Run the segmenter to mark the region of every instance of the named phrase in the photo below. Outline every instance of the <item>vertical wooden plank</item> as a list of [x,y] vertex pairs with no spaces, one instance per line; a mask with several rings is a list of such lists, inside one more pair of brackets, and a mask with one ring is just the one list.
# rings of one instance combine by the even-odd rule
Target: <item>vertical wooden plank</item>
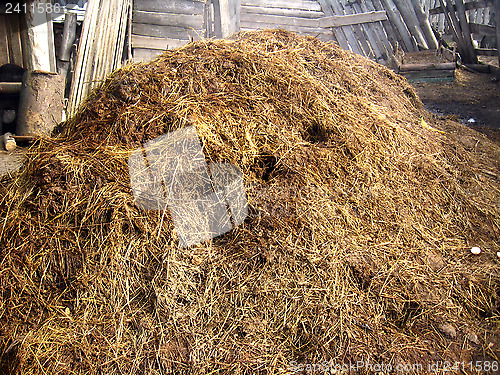
[[56,67],[55,50],[54,46],[53,27],[51,15],[46,12],[38,12],[38,5],[42,5],[39,9],[47,9],[46,5],[51,0],[34,0],[27,8],[26,18],[28,37],[28,54],[30,58],[29,70],[40,70],[50,72],[56,72]]
[[[403,41],[400,36],[395,30],[393,26],[389,20],[381,22],[382,26],[386,33],[389,41],[392,47],[392,52],[396,51],[399,45],[404,45]],[[376,10],[385,10],[380,0],[372,0],[371,3]]]
[[7,18],[9,15],[0,14],[0,65],[10,63],[9,42],[8,37]]
[[[368,38],[364,31],[363,27],[359,24],[354,24],[356,25],[349,26],[353,31],[359,43],[364,51],[364,55],[372,59],[376,59],[376,54],[368,40]],[[343,14],[348,15],[356,13],[352,6],[352,3],[348,0],[339,0],[339,4],[343,7]]]
[[23,56],[23,52],[21,36],[21,32],[20,15],[8,15],[8,21],[9,41],[11,53],[11,62],[22,67],[24,66]]
[[500,65],[500,0],[495,0],[495,5],[496,25],[496,36],[498,53],[499,61],[499,67]]
[[420,0],[411,0],[411,3],[415,11],[418,21],[423,32],[428,46],[431,49],[438,49],[438,42],[431,27],[427,14],[422,7]]
[[[393,47],[389,41],[386,33],[381,23],[379,22],[375,22],[370,24],[371,28],[372,28],[375,35],[376,40],[379,45],[379,49],[383,52],[383,59],[387,61],[392,57],[393,53]],[[371,0],[367,0],[360,2],[361,12],[368,12],[375,11],[374,7]]]
[[[332,33],[334,37],[342,49],[346,50],[350,50],[348,41],[342,29],[340,28],[331,28]],[[323,13],[327,16],[333,16],[334,12],[332,8],[330,3],[326,0],[319,0],[319,2],[323,11]]]
[[427,49],[429,48],[419,24],[417,17],[413,8],[410,4],[408,0],[399,0],[394,2],[395,3],[407,27],[411,34],[416,40],[418,44]]
[[[380,37],[375,35],[375,31],[373,27],[373,23],[365,23],[361,25],[361,26],[365,34],[374,54],[375,60],[380,63],[385,63],[387,60],[387,54],[384,46]],[[359,3],[351,3],[353,8],[356,13],[363,13],[364,11]]]
[[391,22],[399,33],[403,41],[403,46],[407,52],[413,52],[418,50],[417,46],[408,29],[400,13],[393,0],[382,0],[384,7]]
[[214,25],[214,36],[217,38],[222,38],[222,24],[221,13],[220,0],[213,0],[213,5]]
[[[348,42],[351,51],[361,55],[365,55],[352,29],[348,27],[341,27],[337,28],[343,31]],[[337,0],[327,0],[331,6],[335,15],[343,15],[344,13],[341,6]]]

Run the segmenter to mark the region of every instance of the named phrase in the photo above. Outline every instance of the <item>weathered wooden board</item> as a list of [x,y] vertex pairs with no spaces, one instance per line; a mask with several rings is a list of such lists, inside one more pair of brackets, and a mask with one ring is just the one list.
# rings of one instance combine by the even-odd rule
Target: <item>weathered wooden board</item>
[[7,19],[8,15],[0,14],[0,65],[6,64],[10,62],[9,43],[8,37],[9,33]]
[[186,14],[166,13],[156,12],[138,11],[133,11],[133,22],[136,23],[158,25],[173,26],[198,29],[202,29],[204,20],[203,15],[192,15]]
[[263,14],[267,15],[284,16],[302,18],[317,19],[325,15],[322,11],[310,10],[291,9],[285,8],[272,8],[268,7],[252,6],[242,5],[241,10],[242,14],[251,14],[258,15]]
[[478,24],[474,23],[470,23],[471,33],[486,36],[496,36],[496,29],[494,26]]
[[495,56],[498,54],[498,50],[496,49],[479,48],[475,50],[477,55],[486,56]]
[[242,0],[241,6],[246,6],[265,7],[274,8],[281,8],[296,9],[316,11],[321,11],[321,7],[318,2],[314,1],[300,0]]
[[255,22],[251,22],[241,21],[241,30],[251,30],[274,29],[281,29],[298,33],[299,34],[310,34],[315,35],[326,34],[328,31],[322,28],[298,27],[299,26],[276,24],[265,23]]
[[453,80],[455,73],[454,69],[453,71],[445,70],[438,70],[434,71],[431,70],[427,71],[422,71],[406,72],[402,75],[411,82],[431,82],[433,81],[438,82],[449,81]]
[[[475,9],[486,8],[494,5],[494,0],[475,0],[477,1],[472,1],[468,2],[465,4],[466,10],[471,10]],[[434,15],[444,13],[443,9],[439,6],[429,10],[429,15]],[[456,7],[454,4],[453,6],[456,12]]]
[[199,15],[203,15],[204,11],[204,2],[200,1],[188,0],[167,0],[169,1],[161,0],[137,0],[133,2],[133,10],[138,11],[160,12],[165,13],[169,13],[188,14],[192,15],[195,14]]
[[262,15],[256,16],[253,14],[245,14],[245,13],[241,15],[241,22],[254,22],[281,25],[296,26],[300,27],[319,28],[320,26],[320,19],[316,19],[302,18],[282,16],[272,15]]
[[453,63],[424,63],[422,64],[405,64],[400,66],[399,69],[400,72],[421,71],[450,70],[454,70],[457,64]]
[[374,22],[380,21],[384,21],[388,19],[385,11],[373,11],[371,12],[358,14],[346,15],[342,15],[326,17],[319,19],[319,27],[337,27],[358,24]]
[[176,48],[181,47],[185,45],[190,42],[188,40],[184,40],[164,38],[159,38],[147,36],[137,35],[132,35],[132,48],[145,49],[149,49],[162,50]]
[[133,61],[136,62],[146,61],[150,61],[162,54],[163,50],[151,49],[147,49],[135,48],[133,51]]
[[132,34],[136,35],[140,35],[164,38],[176,39],[183,40],[198,39],[202,38],[204,34],[204,30],[199,30],[189,29],[182,27],[173,26],[157,25],[144,24],[138,23],[134,23],[132,27]]

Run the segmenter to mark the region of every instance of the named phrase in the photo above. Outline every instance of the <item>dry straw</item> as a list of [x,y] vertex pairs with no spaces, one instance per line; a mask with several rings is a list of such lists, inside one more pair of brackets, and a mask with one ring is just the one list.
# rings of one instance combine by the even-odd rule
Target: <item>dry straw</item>
[[[90,95],[76,116],[63,125],[53,137],[32,148],[21,173],[1,185],[0,213],[0,371],[22,374],[282,373],[299,368],[290,365],[329,362],[333,366],[363,361],[368,364],[413,364],[412,373],[438,361],[498,360],[500,275],[497,256],[500,235],[500,149],[482,136],[456,123],[440,121],[428,114],[407,82],[387,69],[331,44],[281,31],[239,33],[233,40],[199,41],[166,53],[150,63],[133,65],[118,70]],[[243,172],[251,213],[244,223],[229,233],[189,249],[180,249],[170,216],[162,220],[162,212],[142,211],[135,206],[128,181],[127,158],[131,151],[150,139],[187,125],[196,126],[208,160],[236,164]],[[470,247],[478,245],[484,250],[479,256],[470,255]]]

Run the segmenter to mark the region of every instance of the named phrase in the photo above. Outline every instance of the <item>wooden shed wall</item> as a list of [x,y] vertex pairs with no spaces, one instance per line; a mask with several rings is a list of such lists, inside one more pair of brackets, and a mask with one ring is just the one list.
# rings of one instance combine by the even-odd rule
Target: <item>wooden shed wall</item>
[[321,40],[326,41],[333,39],[333,34],[331,30],[319,27],[318,23],[318,19],[325,16],[320,3],[316,0],[242,0],[241,5],[241,17],[240,24],[241,30],[256,30],[268,28],[274,29],[279,28],[295,32],[301,35],[309,35],[317,37]]
[[149,60],[160,54],[163,50],[182,46],[193,40],[201,38],[205,36],[205,26],[204,21],[205,5],[205,1],[189,0],[137,0],[133,1],[132,28],[131,40],[132,44],[134,61]]

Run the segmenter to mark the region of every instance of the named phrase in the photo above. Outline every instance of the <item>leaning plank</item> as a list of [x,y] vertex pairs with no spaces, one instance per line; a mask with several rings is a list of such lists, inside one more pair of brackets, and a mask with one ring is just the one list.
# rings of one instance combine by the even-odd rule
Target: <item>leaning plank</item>
[[[472,1],[465,3],[466,10],[480,9],[489,7],[493,5],[494,5],[494,0],[478,0],[476,1]],[[443,9],[439,6],[436,7],[429,10],[429,14],[432,15],[440,14],[444,13]],[[456,8],[454,5],[454,9],[456,12]]]
[[411,34],[417,41],[417,45],[421,46],[425,49],[429,49],[427,42],[420,27],[420,24],[417,18],[415,11],[409,2],[409,0],[399,0],[394,2],[395,3],[401,15]]
[[8,21],[7,23],[8,27],[9,42],[11,57],[10,62],[23,67],[23,51],[21,37],[21,32],[20,17],[17,15],[10,15],[7,17]]
[[465,45],[467,49],[467,61],[463,61],[466,63],[473,64],[478,63],[477,56],[476,56],[472,39],[470,27],[465,8],[464,0],[456,0],[456,4],[457,12],[464,39]]
[[174,39],[187,40],[193,39],[197,40],[203,37],[204,31],[200,29],[200,30],[189,29],[182,27],[171,26],[155,25],[144,24],[134,23],[132,27],[132,33],[136,35],[140,35],[158,37],[170,38]]
[[172,26],[199,29],[203,29],[203,15],[190,15],[186,14],[166,13],[155,12],[139,11],[133,11],[133,22],[137,23]]
[[11,15],[0,14],[0,66],[4,64],[10,63],[9,42],[8,38],[9,36],[9,31],[7,26],[8,24],[8,18]]
[[[399,45],[404,45],[403,41],[401,37],[397,32],[391,22],[388,20],[386,21],[381,21],[382,27],[386,34],[390,44],[391,44],[391,50],[393,54],[397,50]],[[380,0],[373,0],[368,2],[373,6],[375,10],[385,10]]]
[[300,0],[242,0],[242,6],[270,7],[273,8],[281,8],[296,9],[317,11],[321,11],[321,7],[318,2],[314,1]]
[[204,2],[200,1],[188,0],[143,0],[137,1],[133,1],[133,9],[139,11],[161,12],[166,13],[193,14],[203,15],[204,11]]
[[132,48],[162,50],[181,47],[187,44],[190,41],[184,40],[164,38],[160,38],[138,35],[132,35]]
[[[385,59],[388,60],[393,56],[394,49],[389,40],[388,35],[385,30],[382,22],[388,22],[387,21],[380,21],[372,24],[375,33],[377,38],[380,42],[382,46],[381,48],[385,55]],[[365,12],[372,11],[376,10],[371,0],[367,0],[360,3],[361,9]]]
[[421,28],[424,34],[427,44],[430,49],[438,49],[438,42],[433,30],[432,30],[427,13],[423,10],[422,4],[420,0],[411,0],[411,5],[412,3],[414,9]]
[[375,11],[371,12],[358,14],[335,16],[326,17],[319,19],[319,27],[336,27],[352,25],[373,22],[388,20],[386,11]]
[[393,0],[382,0],[384,7],[387,12],[388,17],[398,32],[403,42],[406,51],[410,52],[418,50],[417,46],[408,29],[406,25]]
[[241,14],[241,21],[246,22],[254,22],[258,19],[258,22],[282,25],[299,26],[315,28],[320,28],[320,19],[314,19],[291,17],[282,16],[264,15],[259,15],[257,18],[255,15],[245,14]]

